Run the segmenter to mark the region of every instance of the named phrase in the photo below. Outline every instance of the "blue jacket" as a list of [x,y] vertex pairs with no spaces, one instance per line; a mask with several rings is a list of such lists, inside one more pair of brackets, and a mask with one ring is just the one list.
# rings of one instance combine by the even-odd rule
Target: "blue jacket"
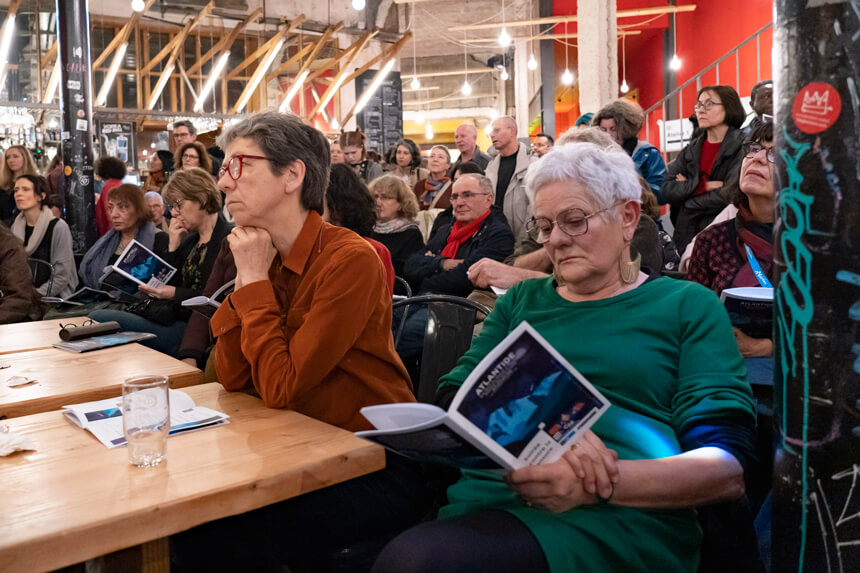
[[[446,244],[454,222],[439,227],[430,237],[425,251],[416,252],[406,260],[404,271],[407,280],[421,293],[447,294],[466,297],[474,288],[467,275],[468,268],[482,258],[487,257],[501,262],[514,251],[514,236],[504,216],[491,212],[476,233],[460,246],[456,254],[456,259],[463,259],[463,263],[450,270],[442,270],[442,262],[447,259],[440,255]],[[425,255],[426,251],[432,252],[434,256]]]
[[665,202],[661,196],[660,190],[666,170],[666,165],[661,154],[657,148],[645,141],[638,141],[631,155],[637,170],[641,176],[645,179],[661,204]]

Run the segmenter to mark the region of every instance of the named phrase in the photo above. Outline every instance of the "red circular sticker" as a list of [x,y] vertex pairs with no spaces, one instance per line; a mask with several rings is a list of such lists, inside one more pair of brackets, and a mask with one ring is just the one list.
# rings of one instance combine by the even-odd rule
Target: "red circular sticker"
[[792,116],[796,125],[801,131],[811,134],[819,133],[829,128],[837,119],[841,110],[841,99],[836,89],[826,83],[811,83],[800,90],[793,103]]

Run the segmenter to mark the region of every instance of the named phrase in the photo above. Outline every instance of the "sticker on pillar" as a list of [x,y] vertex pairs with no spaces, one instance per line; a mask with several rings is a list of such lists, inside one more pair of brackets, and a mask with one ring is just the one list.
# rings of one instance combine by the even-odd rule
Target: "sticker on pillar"
[[84,102],[84,96],[78,93],[74,95],[74,100],[76,104],[83,104]]
[[76,129],[79,131],[86,131],[88,127],[88,123],[87,120],[83,119],[79,119],[77,120],[76,121]]
[[85,110],[81,109],[78,109],[76,113],[78,118],[84,118],[86,117],[86,113]]
[[66,176],[70,176],[72,172],[72,170],[71,166],[67,165],[64,169],[64,173]]
[[79,178],[80,185],[85,186],[89,185],[90,181],[90,180],[89,176],[83,175]]
[[838,117],[841,110],[841,99],[837,90],[827,83],[816,82],[809,84],[802,88],[795,98],[793,103],[792,114],[795,124],[801,131],[811,134],[819,133],[831,127]]
[[67,83],[67,89],[72,90],[80,90],[81,86],[81,82],[76,80],[68,80]]

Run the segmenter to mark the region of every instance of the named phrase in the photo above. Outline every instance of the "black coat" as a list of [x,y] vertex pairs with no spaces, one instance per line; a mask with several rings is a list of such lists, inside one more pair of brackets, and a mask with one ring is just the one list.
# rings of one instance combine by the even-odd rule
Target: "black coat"
[[[160,253],[156,250],[166,261],[178,270],[168,283],[176,288],[176,293],[173,300],[179,302],[202,294],[202,290],[197,290],[186,287],[186,282],[182,274],[183,265],[193,249],[198,243],[200,238],[198,232],[192,232],[183,240],[175,251]],[[204,285],[211,273],[216,258],[223,241],[232,231],[233,225],[229,223],[219,214],[202,263],[200,269]]]
[[[697,233],[704,229],[731,201],[739,191],[738,186],[740,167],[743,159],[742,146],[744,135],[739,129],[730,127],[721,144],[714,162],[709,179],[713,181],[723,181],[723,186],[719,189],[709,191],[697,196],[692,196],[699,183],[701,151],[708,132],[703,131],[694,137],[691,141],[668,166],[661,188],[662,199],[671,205],[672,219],[675,230],[673,238],[680,253]],[[677,174],[683,174],[687,181],[675,181]]]
[[439,227],[429,238],[426,250],[432,252],[435,256],[428,256],[423,252],[417,252],[407,259],[404,271],[407,280],[422,293],[447,294],[466,297],[474,288],[467,275],[468,268],[482,258],[487,257],[501,262],[514,251],[514,237],[505,217],[491,212],[483,222],[477,232],[460,246],[455,256],[458,259],[463,259],[463,263],[450,270],[442,270],[442,262],[446,259],[440,255],[447,242],[453,223]]

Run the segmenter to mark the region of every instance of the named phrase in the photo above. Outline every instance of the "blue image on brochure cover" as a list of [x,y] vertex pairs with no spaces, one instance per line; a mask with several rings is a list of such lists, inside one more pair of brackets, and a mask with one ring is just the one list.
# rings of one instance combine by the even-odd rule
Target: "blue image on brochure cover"
[[124,256],[117,262],[116,266],[138,280],[145,284],[154,278],[162,282],[166,282],[166,278],[170,274],[171,268],[151,252],[141,245],[133,243],[128,249]]
[[559,444],[585,420],[596,414],[602,406],[601,401],[531,335],[526,330],[511,346],[508,351],[501,355],[486,370],[487,374],[472,387],[458,407],[457,411],[515,457],[519,456],[535,435],[543,429]]

